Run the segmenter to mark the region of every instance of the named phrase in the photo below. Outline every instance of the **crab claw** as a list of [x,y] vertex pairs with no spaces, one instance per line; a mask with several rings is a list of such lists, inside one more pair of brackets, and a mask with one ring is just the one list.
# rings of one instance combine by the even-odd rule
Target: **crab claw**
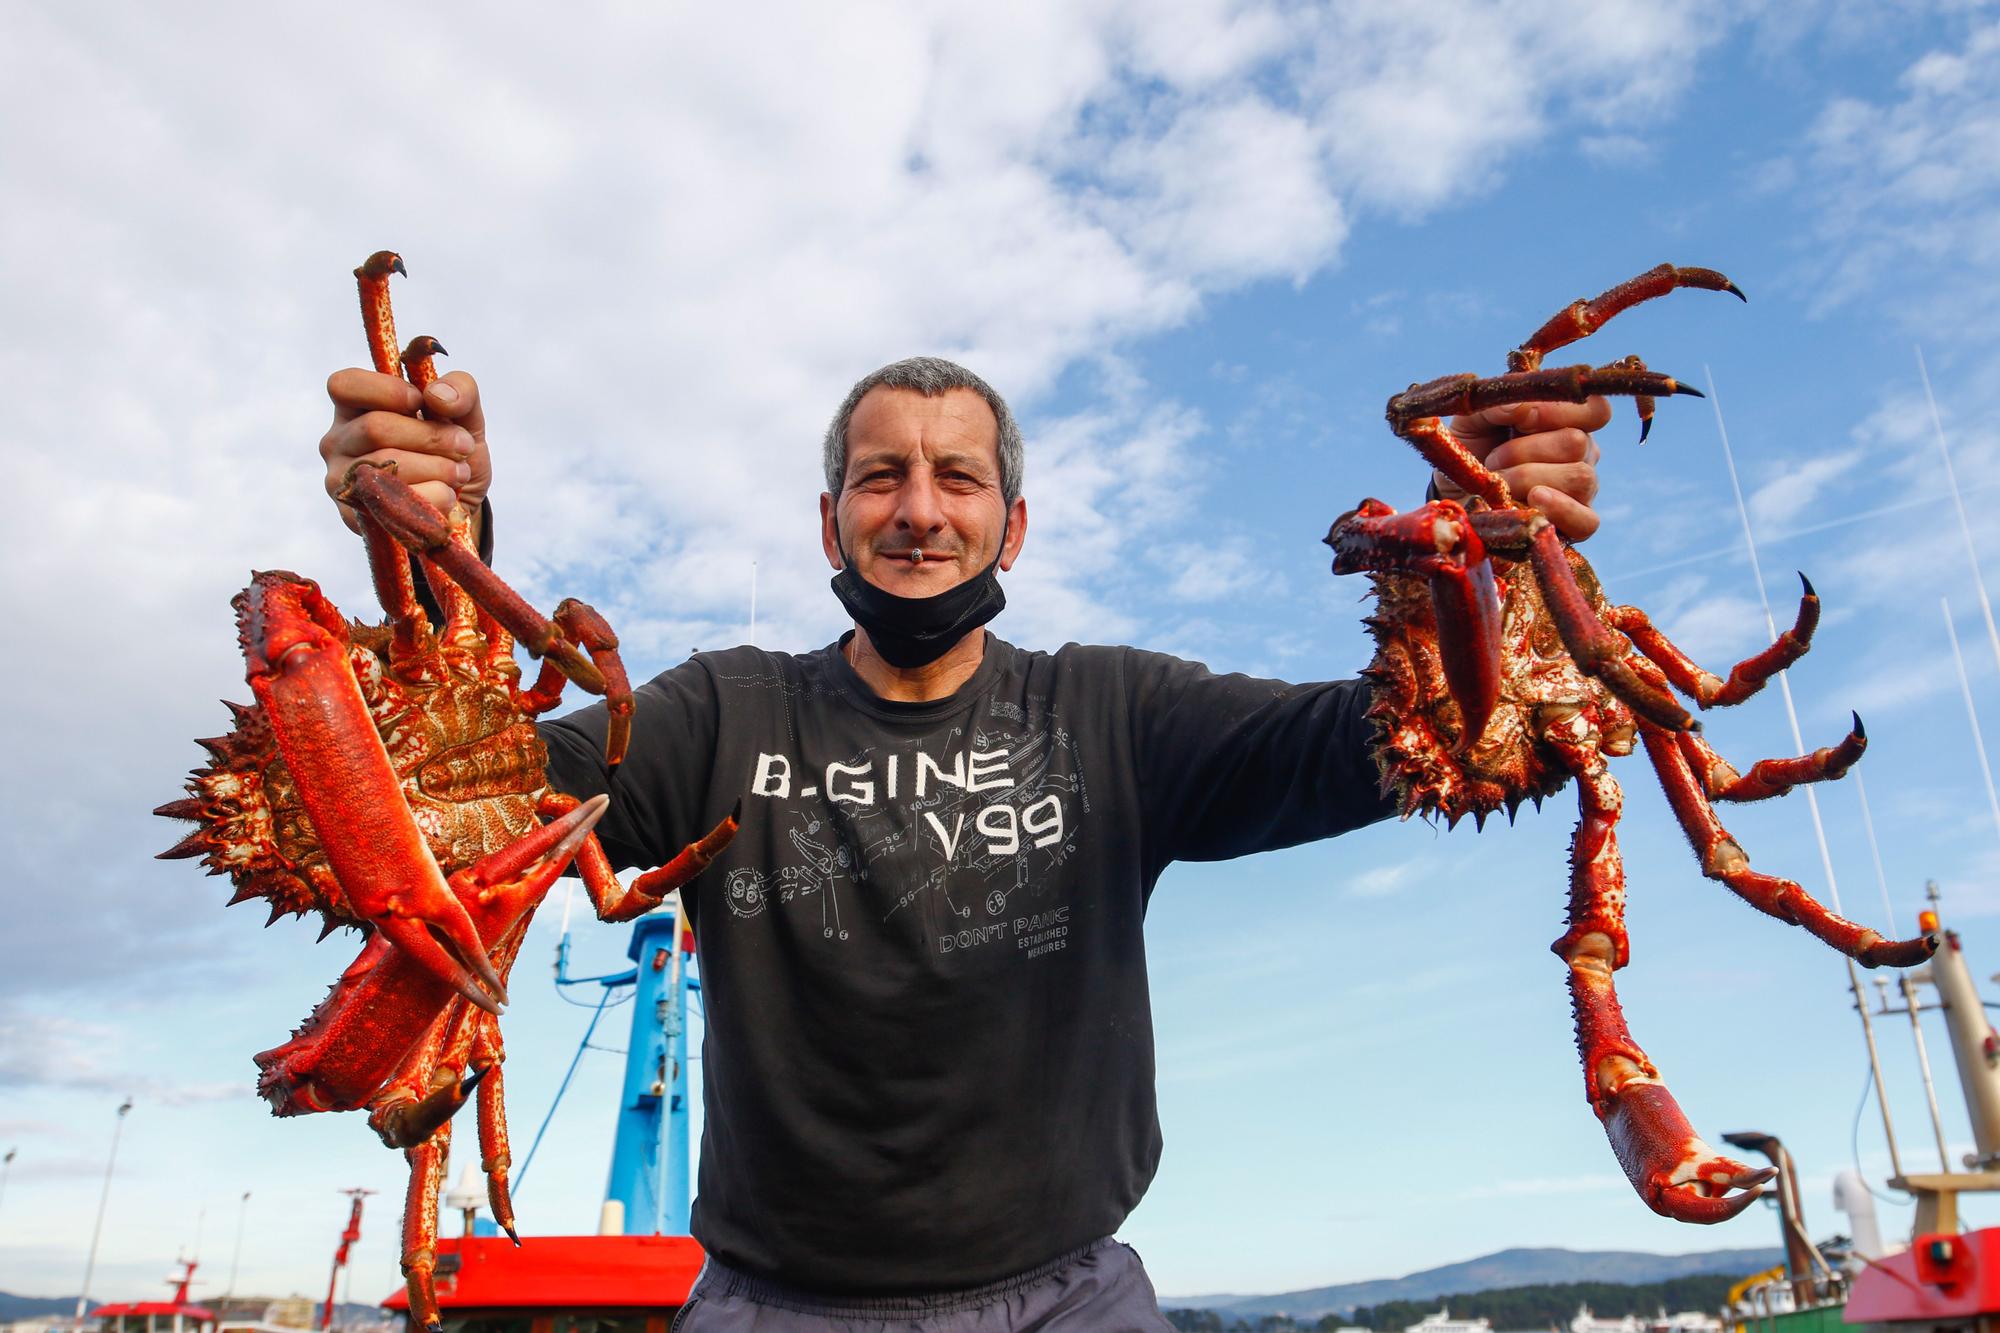
[[1762,1193],[1760,1186],[1777,1174],[1775,1168],[1756,1168],[1723,1155],[1698,1136],[1663,1083],[1636,1076],[1626,1082],[1614,1096],[1603,1120],[1608,1139],[1629,1180],[1644,1202],[1656,1213],[1684,1222],[1706,1224],[1728,1220],[1741,1212]]
[[437,1129],[455,1115],[490,1072],[490,1066],[474,1068],[458,1080],[445,1083],[418,1100],[400,1103],[371,1118],[371,1123],[388,1147],[400,1149],[414,1147],[428,1140]]
[[496,1014],[507,993],[464,906],[452,893],[410,811],[349,662],[346,622],[314,583],[282,570],[256,574],[251,585],[234,600],[250,686],[264,707],[301,799],[354,913],[474,1005]]
[[[1499,697],[1501,604],[1493,568],[1482,552],[1477,560],[1461,568],[1448,568],[1432,574],[1428,581],[1437,627],[1440,662],[1450,691],[1459,704],[1465,726],[1454,749],[1462,751],[1474,744],[1483,732]],[[1478,539],[1467,527],[1465,536],[1476,545]]]
[[1379,500],[1369,499],[1336,521],[1324,541],[1335,551],[1334,573],[1388,570],[1425,576],[1436,626],[1439,656],[1447,687],[1461,710],[1464,726],[1454,749],[1461,752],[1477,742],[1498,700],[1500,688],[1502,606],[1498,584],[1484,544],[1465,508],[1452,500],[1439,499],[1401,515]]

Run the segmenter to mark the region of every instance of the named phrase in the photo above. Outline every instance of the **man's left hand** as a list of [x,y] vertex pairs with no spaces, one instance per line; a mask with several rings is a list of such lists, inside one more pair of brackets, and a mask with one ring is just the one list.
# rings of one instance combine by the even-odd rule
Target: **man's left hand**
[[[1501,476],[1517,499],[1545,513],[1567,539],[1580,542],[1596,531],[1601,520],[1591,504],[1598,492],[1597,462],[1601,451],[1590,433],[1609,423],[1611,407],[1604,397],[1593,397],[1582,403],[1540,402],[1501,406],[1453,418],[1450,430],[1476,459]],[[1457,487],[1438,475],[1440,493],[1452,498],[1462,498]]]

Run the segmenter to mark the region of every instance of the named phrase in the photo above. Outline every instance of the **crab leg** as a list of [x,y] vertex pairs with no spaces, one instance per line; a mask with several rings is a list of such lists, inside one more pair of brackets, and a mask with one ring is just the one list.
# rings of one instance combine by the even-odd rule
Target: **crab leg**
[[1674,685],[1704,708],[1734,705],[1757,693],[1772,676],[1788,668],[1806,654],[1819,619],[1819,600],[1809,580],[1801,573],[1803,591],[1795,624],[1768,647],[1735,665],[1726,681],[1703,669],[1654,627],[1644,612],[1633,606],[1611,607],[1606,623],[1631,637],[1638,649],[1662,668]]
[[1599,617],[1578,582],[1569,551],[1552,521],[1530,509],[1473,515],[1472,525],[1490,550],[1504,558],[1531,562],[1543,599],[1572,658],[1581,669],[1602,680],[1609,689],[1648,721],[1669,731],[1685,731],[1696,724],[1674,698],[1661,668],[1632,652],[1632,646]]
[[447,1119],[431,1137],[405,1151],[410,1173],[403,1217],[401,1268],[405,1276],[411,1323],[434,1333],[443,1328],[435,1293],[436,1242],[438,1225],[438,1202],[448,1165],[451,1125]]
[[[605,676],[608,714],[607,751],[622,755],[629,742],[633,708],[629,680],[617,651],[618,639],[602,616],[588,604],[573,598],[558,604],[552,620],[567,641],[584,648]],[[532,688],[517,691],[514,699],[524,712],[536,717],[554,707],[560,701],[566,679],[559,664],[546,660]]]
[[472,1016],[479,1012],[454,999],[409,1052],[374,1102],[368,1124],[390,1148],[408,1148],[420,1144],[453,1116],[479,1084],[485,1071],[457,1072],[465,1068],[474,1029]]
[[506,992],[463,905],[454,897],[411,814],[348,662],[349,643],[344,621],[312,582],[284,572],[257,573],[250,587],[234,599],[250,685],[264,707],[300,795],[355,916],[373,924],[402,951],[477,1006],[496,1012]]
[[1410,443],[1431,466],[1470,494],[1498,509],[1511,508],[1514,500],[1503,479],[1470,454],[1441,418],[1522,402],[1554,401],[1583,402],[1595,395],[1621,395],[1644,399],[1673,395],[1703,396],[1698,390],[1667,375],[1647,370],[1634,359],[1597,368],[1585,365],[1514,372],[1488,378],[1469,374],[1449,375],[1411,388],[1390,398],[1385,412],[1392,431]]
[[1798,784],[1838,779],[1860,758],[1866,747],[1866,733],[1856,713],[1850,733],[1834,746],[1822,747],[1805,756],[1757,761],[1747,774],[1741,774],[1694,732],[1679,733],[1677,738],[1684,756],[1710,799],[1742,803],[1782,796]]
[[[324,1001],[288,1042],[254,1057],[260,1069],[259,1090],[279,1116],[355,1108],[368,1103],[399,1070],[414,1047],[438,1035],[439,1017],[451,1003],[448,985],[377,938],[371,940]],[[511,966],[526,920],[570,861],[610,802],[601,795],[450,877],[451,890],[469,907],[481,938],[503,968]],[[426,1081],[411,1096],[432,1092]]]
[[[614,770],[622,760],[630,731],[631,691],[616,650],[616,637],[598,614],[581,602],[565,602],[552,622],[542,617],[478,559],[461,523],[443,517],[404,486],[373,473],[394,465],[358,465],[347,474],[339,498],[372,519],[422,561],[427,579],[451,626],[467,633],[445,635],[454,641],[469,636],[476,616],[466,598],[530,651],[587,691],[606,697],[613,716],[607,736],[607,761]],[[408,271],[394,251],[378,251],[355,270],[366,335],[374,367],[383,374],[403,372],[420,393],[437,379],[433,357],[447,353],[435,337],[419,336],[398,353],[388,278]],[[387,563],[387,551],[378,558],[371,540],[371,563]]]
[[1648,726],[1641,728],[1644,746],[1675,814],[1691,844],[1706,877],[1720,881],[1750,905],[1775,918],[1800,927],[1865,966],[1911,966],[1928,958],[1936,949],[1939,939],[1932,934],[1895,942],[1828,910],[1798,883],[1752,870],[1746,853],[1721,824],[1676,737]]
[[1723,274],[1709,269],[1662,264],[1587,300],[1579,299],[1554,316],[1509,356],[1509,370],[1534,370],[1547,353],[1589,336],[1618,314],[1636,304],[1662,296],[1675,289],[1685,287],[1728,292],[1748,301],[1740,289]]
[[1370,499],[1335,522],[1324,541],[1335,550],[1335,574],[1373,570],[1409,572],[1426,576],[1431,595],[1442,665],[1452,694],[1465,718],[1457,749],[1465,749],[1478,740],[1497,702],[1500,684],[1500,599],[1491,563],[1466,511],[1454,501],[1438,500],[1401,515],[1379,500]]
[[1577,774],[1581,816],[1572,842],[1569,929],[1551,948],[1567,964],[1576,1036],[1589,1099],[1628,1178],[1644,1202],[1657,1213],[1686,1222],[1713,1223],[1735,1216],[1762,1192],[1757,1187],[1776,1172],[1756,1169],[1719,1153],[1697,1135],[1646,1054],[1631,1035],[1616,994],[1613,973],[1629,960],[1629,944],[1624,923],[1625,880],[1614,829],[1622,810],[1622,794],[1602,758],[1582,734],[1586,724],[1577,714],[1555,725],[1574,733],[1562,751]]
[[[339,498],[373,515],[404,546],[441,570],[536,657],[551,659],[568,679],[591,693],[607,696],[615,709],[622,703],[629,715],[630,689],[618,679],[607,680],[606,674],[565,637],[563,629],[541,615],[487,567],[466,543],[454,540],[451,522],[394,477],[394,463],[360,462],[348,470]],[[615,638],[592,647],[593,655],[615,654]],[[622,750],[607,752],[614,767],[623,757]]]
[[[729,815],[705,835],[689,845],[663,865],[641,875],[629,889],[620,882],[594,832],[584,839],[577,852],[576,865],[598,918],[609,923],[631,920],[661,905],[670,893],[698,876],[736,835],[742,808],[740,799]],[[537,812],[546,818],[560,815],[577,806],[577,797],[552,792],[538,801]]]
[[510,1145],[505,1115],[503,1069],[505,1053],[498,1025],[489,1020],[480,1021],[473,1045],[473,1063],[485,1076],[478,1093],[477,1120],[482,1170],[487,1179],[489,1202],[495,1223],[505,1231],[518,1247],[520,1243],[509,1191]]
[[373,253],[354,273],[358,283],[360,304],[373,365],[378,373],[394,375],[400,371],[398,348],[387,281],[392,273],[407,276],[407,269],[398,254],[385,250]]
[[[426,581],[445,618],[441,634],[447,648],[464,652],[475,639],[480,611],[466,592],[444,574],[430,558],[419,555]],[[436,338],[425,335],[412,339],[401,355],[401,366],[408,381],[421,392],[438,379],[434,358],[446,352]],[[452,543],[477,557],[469,536],[469,517],[462,507],[455,505],[446,516]],[[407,565],[409,553],[399,549],[397,554]]]

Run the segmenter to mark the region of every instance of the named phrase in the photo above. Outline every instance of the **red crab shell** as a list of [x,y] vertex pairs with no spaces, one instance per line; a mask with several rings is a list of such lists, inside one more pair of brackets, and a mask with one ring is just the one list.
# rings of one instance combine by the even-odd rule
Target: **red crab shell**
[[[1630,712],[1599,680],[1577,668],[1528,570],[1495,560],[1496,576],[1502,597],[1500,698],[1477,743],[1460,752],[1465,718],[1445,679],[1432,598],[1425,577],[1400,573],[1372,572],[1377,608],[1365,621],[1376,643],[1376,655],[1362,675],[1374,684],[1368,715],[1375,725],[1373,746],[1385,794],[1393,794],[1402,817],[1433,809],[1452,825],[1469,813],[1480,823],[1498,809],[1512,816],[1523,800],[1539,801],[1563,789],[1571,775],[1542,739],[1547,723],[1566,712],[1583,711],[1607,754],[1630,754],[1637,731]],[[1593,570],[1572,547],[1567,554],[1580,586],[1600,614],[1606,603]]]

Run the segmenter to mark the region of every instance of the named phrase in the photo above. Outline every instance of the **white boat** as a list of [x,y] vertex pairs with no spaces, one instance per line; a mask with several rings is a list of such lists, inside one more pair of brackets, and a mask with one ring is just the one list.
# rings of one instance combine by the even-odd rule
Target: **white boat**
[[1585,1303],[1569,1323],[1569,1333],[1646,1333],[1646,1326],[1635,1316],[1629,1315],[1616,1319],[1609,1319],[1595,1316]]
[[1454,1319],[1449,1315],[1448,1306],[1433,1314],[1425,1316],[1419,1323],[1406,1327],[1403,1333],[1492,1333],[1492,1322],[1486,1318]]
[[1722,1333],[1722,1321],[1711,1314],[1695,1311],[1683,1311],[1669,1315],[1663,1311],[1654,1318],[1644,1322],[1648,1333]]

